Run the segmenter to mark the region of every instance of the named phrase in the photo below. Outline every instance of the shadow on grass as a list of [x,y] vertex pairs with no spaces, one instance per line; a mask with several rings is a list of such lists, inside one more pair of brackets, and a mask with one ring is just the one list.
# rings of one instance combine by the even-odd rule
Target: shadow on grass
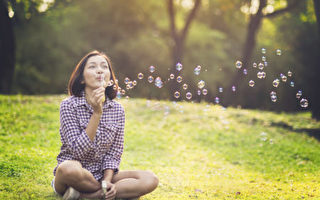
[[286,123],[282,122],[271,122],[271,126],[275,126],[278,127],[292,131],[300,133],[304,133],[304,132],[308,134],[310,137],[314,137],[315,138],[319,141],[320,141],[320,129],[310,128],[312,129],[304,128],[296,129]]

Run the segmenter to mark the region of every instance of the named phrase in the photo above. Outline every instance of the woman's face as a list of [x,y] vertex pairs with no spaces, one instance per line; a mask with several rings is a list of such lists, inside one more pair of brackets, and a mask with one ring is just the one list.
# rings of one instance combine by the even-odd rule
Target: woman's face
[[103,56],[97,55],[89,58],[85,66],[83,74],[85,86],[86,87],[93,89],[95,89],[102,86],[103,84],[103,78],[106,84],[110,81],[110,75],[111,77],[109,66],[106,60]]

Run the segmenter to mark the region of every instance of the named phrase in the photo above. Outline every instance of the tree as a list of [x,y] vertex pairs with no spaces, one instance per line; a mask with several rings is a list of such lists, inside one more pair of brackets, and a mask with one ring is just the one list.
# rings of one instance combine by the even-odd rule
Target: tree
[[1,0],[0,5],[0,58],[1,62],[0,67],[0,93],[3,94],[9,94],[11,90],[12,81],[13,79],[15,60],[15,42],[14,38],[13,25],[12,21],[9,16],[8,9],[8,2],[5,0]]
[[[183,56],[184,52],[185,41],[192,22],[194,20],[197,11],[200,6],[201,2],[201,0],[195,0],[193,7],[190,12],[181,31],[177,30],[175,17],[175,13],[174,4],[173,0],[168,0],[167,3],[167,7],[169,18],[170,29],[172,41],[173,41],[171,46],[172,58],[173,64],[171,65],[174,66],[178,63],[182,63]],[[171,82],[171,84],[169,84],[169,93],[172,94],[176,91],[178,91],[178,86],[176,82]],[[178,73],[175,69],[175,67],[171,67],[171,71],[175,76],[175,78],[178,74]],[[175,98],[171,95],[171,96],[171,100]]]

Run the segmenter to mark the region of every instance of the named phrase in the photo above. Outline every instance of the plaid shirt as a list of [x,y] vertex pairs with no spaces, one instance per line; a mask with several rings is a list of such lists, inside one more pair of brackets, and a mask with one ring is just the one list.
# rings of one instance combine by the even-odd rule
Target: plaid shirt
[[93,113],[92,107],[87,102],[83,91],[81,97],[72,96],[62,101],[60,108],[60,133],[62,145],[61,150],[57,158],[58,164],[53,171],[54,175],[59,164],[66,160],[77,160],[83,165],[81,166],[92,173],[96,180],[100,180],[103,176],[104,169],[112,169],[117,172],[121,160],[121,156],[123,151],[124,135],[125,116],[123,107],[117,102],[107,99],[103,106],[103,112],[97,129],[95,139],[91,141],[85,130]]

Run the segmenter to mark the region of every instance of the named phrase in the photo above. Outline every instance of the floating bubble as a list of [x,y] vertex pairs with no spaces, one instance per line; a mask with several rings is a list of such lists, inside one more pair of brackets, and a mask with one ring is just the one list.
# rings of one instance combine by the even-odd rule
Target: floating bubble
[[264,65],[263,63],[259,63],[258,66],[258,67],[261,71],[262,69],[263,71]]
[[131,89],[130,85],[126,85],[126,89],[128,90]]
[[268,62],[266,60],[264,63],[265,68],[266,67],[268,66]]
[[242,62],[240,61],[236,61],[236,65],[235,63],[236,67],[236,68],[240,69],[242,66]]
[[223,88],[221,87],[219,87],[219,92],[222,93],[223,92]]
[[155,86],[159,88],[162,88],[163,87],[163,83],[160,77],[157,77],[155,80]]
[[152,74],[155,70],[155,67],[154,66],[150,66],[149,69],[149,70]]
[[215,97],[215,103],[218,104],[219,104],[220,101],[219,97]]
[[290,77],[292,76],[292,72],[290,71],[289,70],[287,74],[289,78]]
[[249,86],[252,87],[254,87],[255,83],[253,80],[250,80],[249,82]]
[[134,86],[134,85],[132,81],[129,81],[131,82],[127,82],[129,83],[127,84],[130,88],[131,90]]
[[277,100],[276,92],[272,91],[270,93],[270,97],[272,102],[276,102]]
[[188,86],[185,82],[185,84],[183,84],[183,88],[185,91],[188,87]]
[[197,94],[200,95],[201,95],[201,90],[197,90]]
[[113,90],[117,90],[117,86],[115,85],[113,85]]
[[266,56],[262,56],[262,61],[265,62],[266,62]]
[[300,106],[303,108],[307,108],[308,106],[308,100],[306,98],[302,98],[300,102]]
[[130,80],[127,76],[124,80],[124,83],[127,84],[131,81]]
[[292,80],[290,83],[291,88],[292,87],[294,87],[294,82]]
[[127,99],[125,100],[129,100],[130,97],[128,96],[124,97]]
[[113,80],[110,80],[108,83],[108,87],[112,86],[114,84]]
[[179,98],[180,96],[180,92],[176,91],[174,94],[174,96],[175,98]]
[[262,54],[266,54],[266,49],[264,48],[261,49]]
[[208,94],[208,90],[207,89],[203,89],[202,92],[203,95],[207,95]]
[[136,86],[137,85],[137,81],[135,80],[133,81],[132,82],[133,86]]
[[276,87],[278,87],[280,82],[279,79],[275,79],[273,82],[273,86]]
[[138,79],[141,79],[139,80],[143,79],[144,76],[143,73],[138,73],[138,77],[137,75]]
[[257,67],[257,63],[253,63],[253,68],[256,68]]
[[234,86],[232,86],[232,91],[235,92],[236,91],[236,87]]
[[286,82],[287,80],[287,78],[284,74],[281,78],[283,82]]
[[174,74],[170,74],[170,79],[174,79],[175,75],[174,77]]
[[202,89],[205,85],[205,82],[202,80],[201,79],[198,83],[198,88]]
[[189,101],[192,97],[192,93],[188,92],[186,93],[186,97]]
[[197,75],[199,75],[201,70],[201,68],[202,67],[198,66],[194,69],[194,74]]
[[180,83],[182,82],[182,77],[180,76],[177,77],[177,82]]
[[257,74],[257,78],[262,79],[263,75],[262,72],[259,71]]
[[262,77],[263,79],[266,78],[266,73],[264,72],[260,72],[262,73]]
[[283,52],[279,49],[276,50],[276,55],[280,56],[282,53]]
[[182,64],[178,62],[176,65],[176,69],[177,71],[181,71],[182,69]]
[[247,75],[248,71],[247,73],[247,69],[243,69],[243,74],[246,75]]
[[152,83],[154,79],[153,76],[149,76],[148,78],[148,82],[151,83]]
[[116,78],[115,83],[118,84],[118,79],[117,80]]
[[125,93],[126,93],[124,89],[121,90],[121,95],[125,95]]
[[302,91],[300,89],[296,94],[296,98],[299,99],[302,95]]

